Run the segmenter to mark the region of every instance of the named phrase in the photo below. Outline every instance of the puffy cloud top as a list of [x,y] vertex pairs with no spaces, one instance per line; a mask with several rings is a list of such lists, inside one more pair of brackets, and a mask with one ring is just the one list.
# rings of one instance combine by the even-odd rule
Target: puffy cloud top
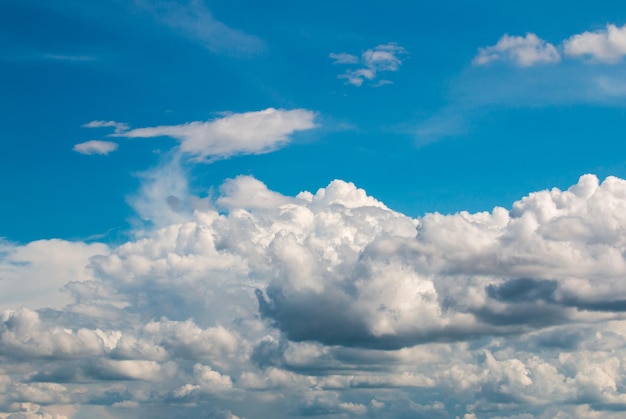
[[607,24],[606,29],[592,32],[587,31],[581,34],[575,35],[564,41],[564,48],[565,54],[572,57],[587,56],[597,61],[612,63],[617,61],[626,55],[626,25],[619,27],[613,24]]
[[479,54],[474,60],[474,65],[485,65],[495,61],[508,61],[520,67],[528,67],[539,64],[560,62],[560,54],[554,45],[545,41],[532,33],[527,33],[524,37],[520,36],[515,36],[503,35],[495,45],[479,49]]
[[[314,193],[303,192],[292,198],[270,190],[256,178],[241,176],[224,183],[214,209],[195,210],[191,220],[155,229],[144,237],[113,248],[41,241],[23,248],[5,244],[0,272],[34,276],[43,284],[50,277],[32,268],[46,260],[28,247],[83,252],[70,262],[81,267],[65,275],[69,302],[54,309],[8,308],[16,302],[5,299],[0,317],[0,412],[27,412],[28,403],[37,404],[39,414],[52,414],[59,405],[72,405],[84,413],[104,405],[113,416],[126,417],[118,410],[133,406],[133,415],[166,417],[176,405],[190,418],[204,410],[216,417],[274,417],[285,410],[295,415],[478,417],[524,413],[551,418],[558,409],[578,418],[623,405],[624,367],[626,292],[626,181],[610,176],[601,183],[594,175],[585,175],[568,190],[553,189],[531,193],[511,206],[481,213],[429,214],[415,219],[394,211],[351,183],[337,180]],[[12,293],[17,301],[28,283],[15,280]]]

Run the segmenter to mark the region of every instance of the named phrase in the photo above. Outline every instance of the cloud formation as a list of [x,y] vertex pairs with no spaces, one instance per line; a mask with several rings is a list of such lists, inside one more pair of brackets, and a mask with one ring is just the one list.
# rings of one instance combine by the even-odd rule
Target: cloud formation
[[614,63],[618,62],[622,57],[626,55],[626,25],[619,27],[613,24],[607,24],[606,29],[592,32],[587,31],[573,36],[563,42],[565,54],[572,57],[588,57],[597,62]]
[[549,43],[532,33],[527,33],[524,37],[520,36],[515,36],[503,35],[495,45],[482,48],[479,48],[479,55],[473,60],[474,65],[485,65],[497,61],[501,61],[510,62],[520,67],[528,67],[539,64],[555,63],[560,61],[560,55],[557,49],[553,44]]
[[[394,211],[349,182],[336,180],[314,193],[303,192],[291,198],[270,190],[258,180],[245,175],[225,182],[215,202],[143,234],[141,238],[113,247],[61,241],[42,241],[20,246],[3,243],[0,270],[14,288],[4,290],[0,309],[0,413],[51,415],[63,406],[72,406],[72,416],[169,417],[196,417],[201,411],[212,417],[274,417],[287,411],[291,416],[386,417],[553,417],[560,411],[572,417],[605,416],[626,409],[622,388],[624,381],[626,290],[622,281],[626,271],[626,180],[610,177],[601,182],[593,175],[586,175],[567,190],[552,189],[531,193],[511,206],[481,213],[429,214],[415,219]],[[64,299],[26,299],[22,290],[33,286],[21,278],[63,289]]]
[[83,154],[90,155],[95,154],[106,155],[118,149],[118,144],[114,142],[108,141],[95,140],[91,140],[86,142],[76,144],[73,148],[73,151]]
[[286,110],[269,108],[262,111],[230,114],[216,120],[204,122],[192,122],[180,125],[162,126],[132,129],[116,135],[131,138],[147,138],[168,136],[180,141],[180,151],[199,161],[209,161],[244,154],[264,154],[283,147],[290,142],[290,136],[296,132],[315,128],[315,113],[304,109]]
[[[328,56],[334,60],[333,64],[360,64],[361,68],[349,69],[344,73],[337,77],[341,79],[346,79],[346,83],[359,87],[366,81],[371,81],[375,80],[380,72],[393,72],[397,71],[402,63],[401,57],[407,54],[406,50],[402,47],[394,43],[389,43],[376,46],[375,48],[367,50],[361,54],[361,57],[346,53],[332,53]],[[388,80],[379,80],[378,83],[372,84],[375,86],[392,83]]]

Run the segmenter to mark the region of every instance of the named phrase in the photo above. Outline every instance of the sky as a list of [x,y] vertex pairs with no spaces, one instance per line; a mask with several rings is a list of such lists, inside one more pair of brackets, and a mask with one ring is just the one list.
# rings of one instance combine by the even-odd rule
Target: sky
[[619,418],[626,412],[626,148],[626,20],[622,2],[417,1],[257,2],[246,0],[2,0],[0,8],[0,418],[381,418]]

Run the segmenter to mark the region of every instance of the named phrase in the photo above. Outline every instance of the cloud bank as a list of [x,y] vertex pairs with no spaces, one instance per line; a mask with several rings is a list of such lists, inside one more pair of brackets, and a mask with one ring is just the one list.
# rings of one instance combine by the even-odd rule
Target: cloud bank
[[[43,240],[19,247],[5,242],[0,250],[0,270],[4,289],[0,315],[0,412],[38,417],[198,417],[201,411],[207,417],[466,417],[617,417],[626,410],[624,358],[626,297],[626,181],[611,176],[601,183],[594,175],[586,175],[567,190],[552,189],[531,193],[511,206],[480,213],[428,214],[416,219],[394,211],[352,184],[337,179],[315,193],[303,192],[291,198],[272,191],[257,179],[243,175],[225,183],[212,205],[193,211],[188,220],[157,227],[142,238],[115,246]],[[34,282],[44,289],[62,289],[61,297],[25,299]]]

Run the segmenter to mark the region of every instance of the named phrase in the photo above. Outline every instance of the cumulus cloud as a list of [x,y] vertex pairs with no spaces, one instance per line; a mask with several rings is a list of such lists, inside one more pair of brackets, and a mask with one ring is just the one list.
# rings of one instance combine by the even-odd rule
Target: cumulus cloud
[[180,125],[149,127],[130,130],[117,135],[132,138],[147,138],[167,136],[177,139],[181,143],[180,150],[199,161],[226,158],[236,155],[245,154],[264,154],[285,146],[290,142],[290,135],[296,132],[315,128],[315,113],[304,109],[288,110],[269,108],[262,111],[230,114],[216,120],[204,122],[192,122]]
[[[401,57],[407,54],[406,49],[393,43],[379,45],[362,53],[360,57],[346,53],[332,53],[328,56],[335,61],[333,64],[360,64],[361,68],[349,69],[337,78],[346,79],[346,83],[359,87],[366,81],[374,81],[380,72],[393,72],[397,71],[402,63]],[[378,86],[391,83],[389,80],[379,80],[378,83],[373,84]]]
[[622,57],[626,55],[626,25],[619,27],[613,24],[607,24],[606,29],[592,32],[586,31],[580,34],[574,35],[563,42],[565,54],[572,57],[589,57],[593,60],[600,62],[613,63],[619,61]]
[[[18,279],[28,274],[42,282],[55,270],[71,298],[51,306],[5,304],[0,314],[0,413],[26,415],[36,403],[46,412],[58,405],[70,405],[85,413],[100,409],[113,417],[128,417],[122,410],[131,407],[134,417],[172,417],[193,417],[204,411],[216,417],[275,417],[286,412],[293,416],[390,417],[554,417],[559,412],[575,418],[624,410],[626,326],[626,258],[626,180],[585,175],[568,190],[551,189],[532,193],[507,208],[478,213],[427,214],[416,219],[397,212],[353,184],[337,180],[318,190],[286,197],[247,175],[226,181],[213,205],[194,209],[183,220],[173,220],[115,248],[59,241],[18,246],[4,243],[2,269]],[[64,263],[32,271],[36,246],[58,251],[49,257]]]
[[90,155],[95,154],[106,155],[118,149],[118,144],[114,142],[108,141],[95,140],[91,140],[86,142],[76,144],[73,148],[73,151],[83,154]]
[[9,308],[18,308],[23,305],[37,309],[48,307],[61,308],[71,301],[69,294],[61,290],[70,281],[82,282],[94,279],[93,273],[88,267],[91,256],[107,254],[109,250],[106,245],[99,243],[89,244],[52,239],[34,241],[24,245],[14,245],[0,242],[0,309]]
[[500,39],[495,45],[482,48],[479,48],[479,53],[473,61],[474,65],[485,65],[497,61],[502,61],[511,62],[520,67],[529,67],[535,65],[542,64],[555,63],[560,61],[560,54],[555,46],[532,33],[528,33],[524,36],[512,36],[505,34]]

